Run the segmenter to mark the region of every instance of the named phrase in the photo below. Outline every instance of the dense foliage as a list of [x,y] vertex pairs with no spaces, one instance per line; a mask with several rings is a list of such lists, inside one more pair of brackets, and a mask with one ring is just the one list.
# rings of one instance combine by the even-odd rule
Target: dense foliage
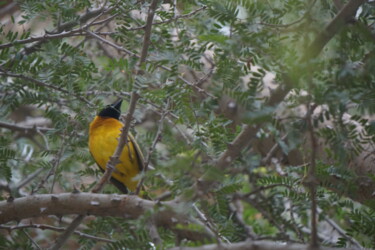
[[[168,200],[177,198],[186,203],[182,210],[203,224],[175,225],[178,230],[209,231],[215,236],[204,240],[180,239],[172,228],[158,228],[162,248],[173,247],[177,244],[193,246],[219,242],[238,242],[250,239],[309,243],[312,233],[312,200],[317,202],[318,237],[321,244],[329,246],[375,247],[374,155],[375,131],[375,77],[374,28],[375,6],[373,1],[364,1],[360,7],[353,7],[343,20],[330,26],[337,17],[345,14],[339,10],[356,1],[296,0],[199,0],[159,1],[153,22],[146,63],[139,65],[139,58],[144,47],[145,26],[151,1],[62,1],[50,0],[42,1],[25,0],[17,2],[19,10],[1,20],[0,33],[0,200],[38,194],[88,191],[102,177],[87,148],[88,125],[98,110],[120,97],[129,102],[131,91],[137,91],[140,96],[131,129],[146,156],[151,154],[151,168],[145,174],[144,184],[153,200],[163,195]],[[147,213],[136,220],[106,217],[85,220],[78,230],[95,237],[96,241],[83,236],[72,236],[66,244],[87,249],[97,246],[107,249],[146,249],[154,246],[148,227],[151,214]],[[51,228],[40,229],[31,227],[10,229],[15,223],[0,224],[0,248],[16,249],[48,246],[61,233]],[[42,217],[22,223],[67,227],[73,216]],[[252,131],[243,138],[244,142],[233,155],[231,148],[246,127]],[[111,185],[106,185],[104,193],[119,192]],[[224,161],[220,158],[226,151],[229,155]]]

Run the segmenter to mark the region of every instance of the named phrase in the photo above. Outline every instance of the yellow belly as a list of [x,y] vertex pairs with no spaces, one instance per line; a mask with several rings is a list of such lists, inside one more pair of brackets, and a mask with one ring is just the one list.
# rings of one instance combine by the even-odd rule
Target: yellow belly
[[[121,122],[112,118],[105,118],[97,116],[90,125],[89,138],[89,149],[94,159],[101,169],[106,170],[106,165],[109,159],[113,154],[118,144],[118,139],[121,132],[120,129],[124,126]],[[128,143],[123,150],[120,157],[120,163],[116,165],[115,170],[111,176],[126,186],[130,191],[135,192],[138,183],[138,180],[133,179],[141,172],[141,164],[139,159],[142,159],[142,155],[137,146],[133,145],[134,139],[129,133],[128,139]]]

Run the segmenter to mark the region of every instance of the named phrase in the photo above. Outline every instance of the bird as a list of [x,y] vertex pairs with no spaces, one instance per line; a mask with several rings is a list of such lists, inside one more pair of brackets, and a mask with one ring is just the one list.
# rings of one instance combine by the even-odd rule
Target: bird
[[[122,99],[118,99],[113,103],[107,106],[98,113],[89,125],[89,150],[96,163],[103,172],[105,171],[107,163],[117,147],[120,134],[124,124],[119,120],[121,112]],[[129,131],[128,136],[128,143],[124,147],[119,159],[121,162],[116,165],[111,177],[111,182],[123,193],[127,194],[129,191],[133,193],[137,190],[138,181],[135,177],[143,170],[143,155],[141,150],[132,134]]]

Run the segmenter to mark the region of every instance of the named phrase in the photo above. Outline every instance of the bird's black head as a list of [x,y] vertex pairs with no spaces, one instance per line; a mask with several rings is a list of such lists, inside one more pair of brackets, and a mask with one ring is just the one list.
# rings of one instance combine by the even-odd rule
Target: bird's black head
[[103,117],[110,117],[119,120],[119,119],[121,112],[121,108],[122,100],[120,99],[118,100],[112,104],[111,105],[107,105],[104,109],[99,112],[98,116]]

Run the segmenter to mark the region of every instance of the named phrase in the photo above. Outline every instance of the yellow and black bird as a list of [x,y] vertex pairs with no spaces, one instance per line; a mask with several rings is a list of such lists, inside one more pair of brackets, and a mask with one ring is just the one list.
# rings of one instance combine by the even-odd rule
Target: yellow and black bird
[[[113,155],[118,143],[118,139],[121,132],[121,128],[125,125],[119,121],[122,100],[121,99],[102,109],[90,124],[89,133],[89,149],[94,159],[102,171],[105,171],[108,160]],[[116,165],[115,169],[111,177],[111,181],[122,193],[127,193],[128,189],[132,192],[136,191],[138,180],[134,179],[143,169],[143,155],[133,136],[129,132],[128,139],[128,144],[124,147],[120,157],[120,163]]]

